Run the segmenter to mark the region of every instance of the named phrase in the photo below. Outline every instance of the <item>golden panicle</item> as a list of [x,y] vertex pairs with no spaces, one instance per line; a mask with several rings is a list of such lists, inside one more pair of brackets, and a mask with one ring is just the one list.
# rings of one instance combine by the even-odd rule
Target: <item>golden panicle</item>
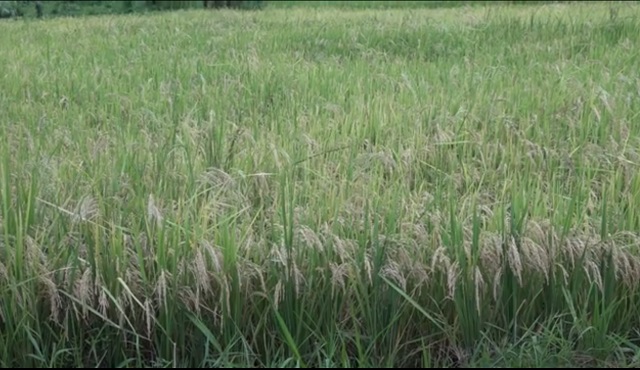
[[501,267],[499,268],[498,268],[494,276],[493,281],[493,297],[496,302],[499,298],[498,294],[501,287],[501,281],[503,272],[503,268]]
[[335,263],[331,262],[329,266],[331,272],[332,292],[332,297],[334,296],[334,292],[338,289],[345,291],[345,281],[348,275],[348,270],[349,266],[346,262],[339,265]]
[[544,275],[546,281],[549,282],[550,262],[549,257],[546,250],[531,239],[526,237],[523,238],[522,247],[523,253],[526,261],[525,264],[527,267]]
[[151,301],[148,297],[144,302],[144,308],[146,321],[147,337],[151,338],[152,334],[152,329],[153,325],[154,317],[153,309]]
[[148,198],[147,207],[147,215],[150,220],[156,222],[158,226],[162,225],[163,217],[161,210],[157,207],[153,194],[150,194]]
[[458,282],[459,274],[459,265],[457,261],[453,262],[455,263],[450,263],[447,267],[447,279],[448,299],[454,299],[456,287]]
[[74,212],[73,219],[74,222],[92,222],[97,218],[99,210],[97,202],[93,196],[87,195],[82,197],[76,208],[76,211]]
[[482,274],[479,268],[476,265],[475,270],[475,274],[474,278],[475,286],[475,296],[478,314],[481,310],[481,301],[482,293],[484,289],[485,285],[485,282]]
[[160,273],[156,283],[155,290],[156,299],[158,307],[162,307],[166,306],[167,288],[168,283],[167,282],[167,272],[163,269]]
[[277,310],[280,303],[283,297],[283,284],[281,280],[276,284],[274,291],[274,295],[273,299],[274,305],[274,309]]
[[400,287],[404,291],[406,291],[407,283],[406,279],[402,273],[401,268],[397,262],[391,260],[386,263],[381,272],[385,277],[392,278]]
[[200,248],[196,250],[194,259],[193,270],[196,282],[199,288],[203,289],[205,293],[209,292],[210,288],[209,271],[208,273],[206,261],[201,249]]
[[60,311],[62,303],[57,287],[54,282],[45,275],[41,275],[40,280],[45,285],[47,294],[50,302],[50,309],[51,313],[50,317],[54,322],[59,323],[60,317]]
[[584,270],[591,284],[595,284],[603,294],[604,292],[604,288],[602,279],[599,267],[595,262],[591,260],[587,260],[583,267]]
[[102,284],[101,279],[99,274],[97,274],[94,284],[94,289],[99,290],[98,301],[98,307],[100,314],[104,317],[106,317],[110,306],[108,298],[106,292],[105,288]]
[[522,276],[523,270],[522,261],[515,239],[511,236],[508,242],[508,257],[509,265],[517,280],[520,286],[524,285],[523,284]]
[[81,277],[76,283],[74,287],[75,292],[74,292],[76,296],[82,305],[82,312],[83,318],[87,319],[88,311],[87,307],[93,306],[94,286],[92,282],[92,274],[90,268],[86,268]]

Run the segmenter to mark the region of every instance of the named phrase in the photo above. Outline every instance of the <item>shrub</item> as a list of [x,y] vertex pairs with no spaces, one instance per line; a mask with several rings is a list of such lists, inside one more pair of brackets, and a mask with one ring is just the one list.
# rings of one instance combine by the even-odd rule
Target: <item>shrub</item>
[[18,12],[17,1],[0,1],[0,18],[9,18],[14,17],[18,15]]

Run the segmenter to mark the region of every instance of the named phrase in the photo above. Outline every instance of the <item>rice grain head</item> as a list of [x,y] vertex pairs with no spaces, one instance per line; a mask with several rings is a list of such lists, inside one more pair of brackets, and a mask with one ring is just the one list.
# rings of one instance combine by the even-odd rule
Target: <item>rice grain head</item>
[[485,282],[482,274],[479,268],[476,265],[475,270],[475,274],[474,278],[475,286],[475,295],[477,310],[480,315],[481,309],[481,297],[485,286]]
[[503,268],[501,267],[499,268],[498,268],[494,276],[493,283],[493,295],[494,301],[498,302],[498,294],[500,290],[501,284],[500,285],[503,272]]
[[501,268],[503,250],[501,237],[494,233],[481,233],[481,243],[482,247],[480,251],[480,257],[481,265],[487,270],[494,274]]
[[530,238],[524,237],[523,239],[522,248],[525,259],[525,265],[531,269],[540,273],[544,275],[546,282],[550,281],[549,280],[550,263],[548,255],[546,251],[543,247],[539,245]]
[[572,237],[567,240],[566,245],[565,252],[570,262],[572,268],[576,267],[576,261],[582,257],[585,251],[586,243],[580,238]]
[[307,226],[301,225],[296,230],[296,235],[299,242],[304,242],[303,244],[307,246],[312,247],[319,252],[324,252],[323,244],[318,236],[312,229]]
[[365,252],[364,257],[364,268],[368,281],[369,284],[373,284],[372,265],[371,259],[372,261],[372,259],[369,252]]
[[103,286],[100,276],[100,274],[96,274],[96,278],[94,284],[94,289],[99,290],[98,305],[99,311],[102,316],[106,317],[110,306],[108,298],[106,292],[106,287]]
[[637,285],[640,275],[639,273],[638,258],[626,250],[622,250],[619,246],[612,244],[611,249],[615,274],[616,278],[624,282],[625,285],[631,288]]
[[298,267],[298,266],[295,260],[293,262],[293,268],[292,270],[294,283],[294,287],[296,294],[296,296],[300,296],[301,288],[302,285],[305,281],[304,276]]
[[330,234],[330,238],[332,242],[334,249],[338,255],[341,262],[346,262],[351,260],[351,253],[353,249],[351,244],[349,240],[345,240],[334,234]]
[[163,269],[160,273],[158,279],[156,283],[155,290],[156,298],[158,307],[162,307],[166,306],[167,288],[167,272]]
[[[625,278],[629,273],[632,269],[630,260],[630,256],[624,251],[620,251],[617,254],[618,258],[617,259],[616,268],[619,273],[619,278],[622,280],[626,280]],[[613,249],[618,250],[618,247]]]
[[562,264],[558,263],[557,262],[555,266],[559,268],[559,269],[562,274],[564,286],[568,286],[569,282],[569,275],[567,271]]
[[279,303],[281,302],[283,295],[283,284],[281,280],[279,280],[274,289],[274,299],[273,297],[274,305],[274,310],[278,310]]
[[41,282],[46,286],[46,290],[50,303],[49,307],[51,312],[50,319],[56,323],[60,324],[60,308],[62,307],[62,303],[61,299],[59,295],[58,289],[54,282],[45,275],[41,275],[40,278]]
[[282,244],[282,246],[274,245],[270,252],[271,256],[271,261],[281,266],[286,269],[288,269],[288,253],[286,249]]
[[389,260],[383,268],[381,272],[384,277],[392,278],[400,287],[403,291],[406,291],[407,283],[406,278],[403,276],[400,265],[395,261]]
[[163,220],[163,216],[161,211],[160,210],[156,205],[153,194],[150,194],[148,198],[147,209],[147,214],[148,218],[152,221],[155,221],[158,226],[161,226]]
[[185,287],[181,292],[181,300],[186,307],[197,315],[200,316],[200,294],[199,289],[200,289],[197,285],[195,293],[191,287]]
[[194,273],[197,286],[202,289],[203,289],[206,294],[210,291],[210,287],[209,272],[208,274],[205,258],[200,248],[199,247],[195,254],[194,259]]
[[4,283],[7,280],[8,276],[8,272],[6,266],[0,260],[0,283]]
[[[446,271],[451,264],[451,262],[448,256],[446,256],[446,248],[440,245],[435,251],[432,257],[431,263],[430,267],[432,271]],[[438,266],[438,269],[435,268]]]
[[73,223],[88,222],[92,222],[97,218],[98,214],[98,206],[95,198],[90,195],[87,195],[82,197],[72,217]]
[[47,259],[43,251],[43,249],[38,246],[36,242],[31,236],[27,235],[25,239],[26,249],[26,256],[28,261],[33,268],[41,273],[46,273]]
[[422,289],[428,284],[429,280],[429,270],[428,266],[418,261],[416,261],[411,267],[410,271],[409,276],[415,279],[415,289]]
[[522,267],[523,269],[521,257],[517,247],[515,237],[511,236],[508,243],[508,256],[509,266],[515,275],[518,282],[521,288],[523,286],[522,273]]
[[534,220],[529,220],[527,223],[527,230],[526,234],[532,236],[530,237],[538,243],[544,243],[547,238],[547,233],[545,232],[541,223]]
[[604,293],[603,283],[599,267],[597,265],[594,261],[588,260],[583,267],[588,279],[591,284],[595,283],[601,292]]
[[[223,278],[221,282],[222,289],[221,293],[221,300],[223,300],[220,304],[224,304],[227,310],[227,312],[231,312],[231,306],[230,302],[231,298],[231,285],[226,275],[223,275]],[[222,320],[223,324],[225,320]]]
[[130,296],[130,302],[133,306],[133,299],[135,295],[143,291],[143,281],[141,273],[139,268],[130,268],[125,269],[125,276],[124,280],[131,293],[127,294]]
[[144,306],[146,322],[147,336],[147,337],[151,338],[152,334],[153,318],[154,318],[153,314],[153,310],[151,300],[147,297],[144,302]]
[[638,286],[640,282],[640,260],[638,257],[632,256],[631,262],[632,270],[628,275],[628,280],[626,281],[628,288],[632,289],[636,289]]
[[450,263],[447,268],[447,277],[448,299],[454,299],[455,293],[456,288],[459,276],[459,266],[458,261],[453,262],[455,263]]
[[207,252],[212,261],[213,265],[213,271],[218,273],[222,271],[223,262],[222,264],[223,257],[218,249],[213,247],[208,241],[201,241],[201,245]]
[[94,286],[92,283],[92,274],[90,268],[86,268],[81,277],[76,283],[74,287],[74,293],[82,305],[82,315],[83,319],[86,319],[88,315],[88,307],[93,306],[94,290]]
[[335,291],[338,289],[344,292],[345,290],[345,280],[348,275],[349,264],[343,263],[339,265],[333,262],[330,262],[329,267],[331,272],[332,292],[332,298],[335,298]]

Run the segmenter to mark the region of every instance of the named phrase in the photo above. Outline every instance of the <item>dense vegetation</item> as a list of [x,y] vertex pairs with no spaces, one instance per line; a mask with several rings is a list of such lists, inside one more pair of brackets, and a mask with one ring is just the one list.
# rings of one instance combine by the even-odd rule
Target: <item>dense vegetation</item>
[[[43,16],[50,18],[58,16],[77,16],[134,13],[143,13],[151,11],[206,8],[211,9],[229,8],[240,9],[262,9],[266,7],[288,9],[301,7],[307,9],[321,8],[362,9],[426,8],[440,8],[505,4],[504,2],[486,1],[398,1],[391,0],[371,1],[274,1],[270,2],[259,0],[229,1],[203,1],[199,0],[181,1],[170,1],[164,0],[152,1],[148,0],[124,1],[72,1],[40,1]],[[37,1],[0,1],[0,17],[21,17],[32,18],[37,17],[36,5]],[[567,3],[564,1],[509,1],[508,4]]]
[[351,9],[290,7],[251,12],[222,9],[0,23],[0,45],[16,45],[0,53],[0,355],[1,367],[100,366],[514,366],[640,366],[640,266],[639,155],[640,75],[638,5],[631,3],[600,3],[448,8]]
[[249,9],[260,9],[267,4],[263,1],[201,1],[168,1],[164,0],[152,1],[148,0],[134,1],[128,0],[126,1],[0,1],[0,18],[20,17],[33,18],[38,17],[37,9],[39,4],[42,12],[40,17],[73,16],[99,15],[149,12],[150,11],[207,8],[217,9],[222,8]]

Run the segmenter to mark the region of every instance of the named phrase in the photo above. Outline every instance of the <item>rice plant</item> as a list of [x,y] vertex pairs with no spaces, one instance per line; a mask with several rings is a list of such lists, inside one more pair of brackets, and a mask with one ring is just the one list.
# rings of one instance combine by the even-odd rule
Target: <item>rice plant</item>
[[635,207],[640,199],[638,119],[640,110],[639,8],[633,3],[575,3],[547,5],[410,9],[265,8],[262,12],[193,10],[159,14],[6,22],[0,24],[0,137],[0,367],[105,366],[284,366],[288,367],[449,366],[638,366],[639,356],[640,213]]

